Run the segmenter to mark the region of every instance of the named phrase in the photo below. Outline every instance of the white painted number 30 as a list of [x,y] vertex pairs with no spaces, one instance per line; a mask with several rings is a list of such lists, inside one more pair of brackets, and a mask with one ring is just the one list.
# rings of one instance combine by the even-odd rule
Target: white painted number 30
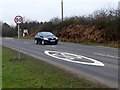
[[81,64],[92,65],[99,66],[103,66],[105,65],[101,62],[97,60],[87,57],[80,55],[73,54],[64,52],[52,51],[44,51],[45,54],[55,58],[59,59],[70,62],[75,63]]

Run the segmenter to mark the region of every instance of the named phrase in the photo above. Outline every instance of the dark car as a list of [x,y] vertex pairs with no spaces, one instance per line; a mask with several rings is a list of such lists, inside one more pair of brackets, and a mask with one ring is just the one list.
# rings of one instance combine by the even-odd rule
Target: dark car
[[38,32],[35,36],[35,44],[39,44],[39,43],[43,45],[46,44],[56,44],[57,46],[58,42],[58,39],[55,35],[50,32]]

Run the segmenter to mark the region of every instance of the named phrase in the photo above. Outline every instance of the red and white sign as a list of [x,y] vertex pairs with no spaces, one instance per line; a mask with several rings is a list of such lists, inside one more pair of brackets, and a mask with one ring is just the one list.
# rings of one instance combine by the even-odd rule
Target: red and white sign
[[14,22],[17,24],[19,24],[23,23],[23,19],[22,16],[17,16],[14,18]]

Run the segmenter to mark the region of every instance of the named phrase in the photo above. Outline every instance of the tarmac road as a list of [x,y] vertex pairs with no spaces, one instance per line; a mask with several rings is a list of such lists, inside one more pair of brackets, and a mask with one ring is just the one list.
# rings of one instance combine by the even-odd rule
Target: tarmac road
[[[34,44],[34,40],[32,40],[20,39],[20,51],[26,54],[40,59],[52,64],[69,71],[79,76],[80,77],[84,77],[84,78],[98,82],[99,82],[113,88],[118,88],[118,61],[120,57],[118,55],[118,50],[117,48],[113,48],[101,46],[83,45],[71,43],[67,43],[59,42],[58,45],[38,45]],[[5,46],[9,47],[13,49],[18,50],[18,39],[8,38],[3,38],[2,41],[2,45]]]

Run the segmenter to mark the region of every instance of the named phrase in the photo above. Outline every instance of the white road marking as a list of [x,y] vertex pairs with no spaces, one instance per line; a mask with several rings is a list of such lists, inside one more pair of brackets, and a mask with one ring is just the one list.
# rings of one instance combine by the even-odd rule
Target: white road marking
[[[74,63],[82,64],[89,65],[102,66],[103,66],[105,65],[101,62],[97,60],[87,57],[80,55],[78,55],[70,53],[63,52],[55,51],[44,51],[45,54],[52,57],[66,61]],[[92,62],[80,61],[74,59],[77,59],[82,60],[80,59],[84,60],[84,59]]]
[[4,38],[8,40],[13,40],[13,38]]
[[111,48],[109,47],[101,46],[97,46],[95,47],[106,48]]
[[120,57],[112,56],[113,55],[108,55],[97,53],[93,53],[96,55],[109,57],[114,58],[118,58],[116,59],[120,58]]
[[47,45],[47,47],[51,47],[55,48],[56,46],[51,45]]
[[117,50],[119,49],[110,47],[104,46],[98,46],[96,47],[103,48],[110,49],[115,51],[119,51]]

